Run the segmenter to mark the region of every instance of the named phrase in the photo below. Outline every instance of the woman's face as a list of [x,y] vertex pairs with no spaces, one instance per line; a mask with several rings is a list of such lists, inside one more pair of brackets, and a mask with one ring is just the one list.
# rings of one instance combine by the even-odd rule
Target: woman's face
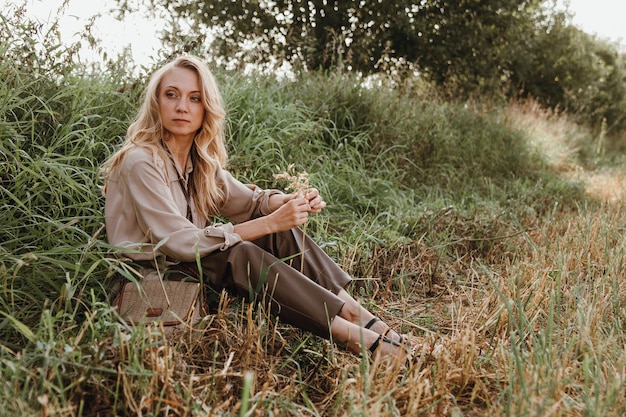
[[160,117],[168,139],[187,141],[192,140],[202,125],[205,112],[200,84],[196,72],[190,69],[176,67],[165,73],[161,81],[158,99]]

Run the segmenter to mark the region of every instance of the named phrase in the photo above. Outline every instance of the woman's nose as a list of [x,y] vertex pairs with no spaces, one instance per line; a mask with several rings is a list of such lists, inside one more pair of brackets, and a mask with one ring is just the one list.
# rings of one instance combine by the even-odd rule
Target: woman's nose
[[176,111],[181,112],[185,112],[187,111],[187,107],[185,101],[183,100],[178,100],[177,104],[176,105]]

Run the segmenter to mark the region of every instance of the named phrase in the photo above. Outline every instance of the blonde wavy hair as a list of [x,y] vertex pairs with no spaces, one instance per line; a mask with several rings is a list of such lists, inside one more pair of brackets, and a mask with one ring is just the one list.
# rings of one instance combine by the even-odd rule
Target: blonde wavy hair
[[204,62],[197,57],[190,55],[182,55],[167,63],[153,73],[143,94],[144,99],[136,118],[128,128],[125,140],[120,149],[105,162],[102,169],[105,180],[105,194],[106,192],[106,182],[112,171],[117,167],[128,150],[138,146],[150,149],[154,157],[169,158],[163,142],[164,130],[160,116],[158,99],[163,76],[172,68],[183,68],[192,70],[198,75],[205,112],[202,126],[196,134],[191,150],[191,157],[193,165],[192,180],[193,187],[192,194],[197,214],[208,222],[211,216],[217,214],[224,199],[224,193],[217,181],[219,170],[225,166],[227,159],[227,153],[223,137],[225,112],[223,107],[221,95],[214,77]]

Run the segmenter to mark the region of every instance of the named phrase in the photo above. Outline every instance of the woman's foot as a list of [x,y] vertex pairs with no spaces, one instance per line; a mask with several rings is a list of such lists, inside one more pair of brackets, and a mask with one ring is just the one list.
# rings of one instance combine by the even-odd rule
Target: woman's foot
[[369,329],[397,343],[402,346],[406,344],[407,341],[405,337],[396,332],[379,317],[374,316],[364,327],[365,329]]
[[379,334],[375,341],[370,346],[368,350],[372,358],[376,360],[380,357],[388,359],[392,359],[404,361],[409,353],[402,344],[396,341]]
[[408,352],[406,348],[398,342],[390,339],[370,329],[366,329],[337,315],[331,323],[331,334],[333,340],[343,345],[348,350],[356,354],[360,354],[364,350],[368,351],[373,359],[389,359],[393,360],[397,359],[404,361],[407,356]]

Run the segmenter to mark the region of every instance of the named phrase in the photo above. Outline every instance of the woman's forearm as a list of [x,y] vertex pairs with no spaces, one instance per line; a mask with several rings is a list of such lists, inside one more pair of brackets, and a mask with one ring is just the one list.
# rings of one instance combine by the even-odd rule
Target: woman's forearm
[[288,201],[294,198],[295,197],[291,194],[274,194],[270,196],[269,201],[269,207],[272,213],[273,212],[275,211],[282,206]]
[[244,241],[251,241],[262,237],[266,235],[274,233],[273,226],[271,219],[266,216],[261,217],[241,223],[234,226],[234,232],[238,234]]
[[241,223],[234,226],[234,232],[238,234],[243,240],[254,240],[260,237],[270,234],[288,230],[302,225],[307,222],[310,209],[309,200],[303,197],[294,198],[294,195],[288,195],[283,198],[270,200],[270,208],[274,208],[271,214]]

